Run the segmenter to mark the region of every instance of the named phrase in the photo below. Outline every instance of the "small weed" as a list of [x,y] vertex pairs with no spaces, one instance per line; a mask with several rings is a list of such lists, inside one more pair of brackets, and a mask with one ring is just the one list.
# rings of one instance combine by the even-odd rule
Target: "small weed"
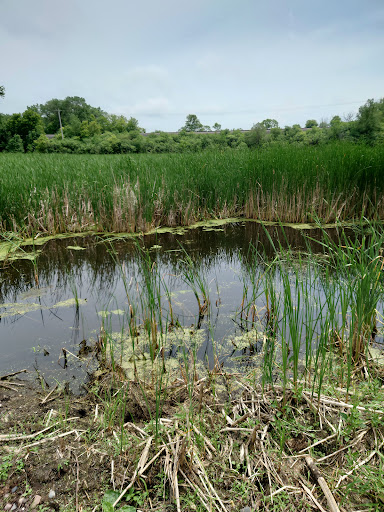
[[24,468],[24,462],[22,459],[18,459],[14,460],[14,454],[3,455],[0,465],[0,481],[5,481],[9,478],[10,474],[16,473],[20,473]]

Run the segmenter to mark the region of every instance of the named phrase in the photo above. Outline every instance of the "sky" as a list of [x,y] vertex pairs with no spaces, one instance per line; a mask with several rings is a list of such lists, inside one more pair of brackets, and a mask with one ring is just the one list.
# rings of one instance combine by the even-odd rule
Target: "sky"
[[379,99],[384,96],[384,0],[148,0],[144,1],[120,0],[0,0],[0,85],[5,85],[6,95],[0,102],[0,113],[22,112],[31,105],[69,96],[82,96],[91,105],[110,113],[135,117],[148,133],[155,130],[176,131],[182,127],[188,114],[196,114],[203,124],[212,126],[216,122],[229,129],[239,128],[248,129],[265,118],[274,118],[283,126],[298,123],[304,126],[306,119],[329,120],[335,115],[343,116],[354,112],[369,98]]

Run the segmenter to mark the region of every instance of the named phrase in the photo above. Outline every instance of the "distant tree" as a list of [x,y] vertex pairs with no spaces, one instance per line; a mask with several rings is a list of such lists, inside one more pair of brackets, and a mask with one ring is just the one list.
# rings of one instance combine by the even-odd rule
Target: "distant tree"
[[306,128],[310,128],[317,127],[318,125],[317,121],[313,119],[309,119],[308,121],[307,119],[305,126]]
[[364,105],[359,108],[356,127],[358,132],[362,136],[368,141],[372,143],[376,141],[376,140],[384,129],[384,115],[383,100],[376,102],[372,99],[369,99]]
[[260,124],[266,128],[268,130],[279,127],[278,122],[274,119],[264,119]]
[[118,116],[113,114],[106,117],[109,121],[109,125],[106,127],[109,131],[122,133],[125,132],[129,132],[138,130],[139,131],[143,131],[138,124],[138,120],[132,117],[128,120],[125,116]]
[[304,141],[305,137],[304,133],[300,125],[299,124],[295,124],[291,126],[293,127],[286,126],[284,129],[284,135],[287,141],[291,143],[300,143]]
[[343,117],[344,122],[352,122],[355,118],[355,114],[352,112],[351,112],[344,114]]
[[283,138],[283,133],[282,129],[275,127],[277,128],[271,128],[270,130],[270,134],[271,140],[275,141],[279,140]]
[[56,133],[60,128],[58,113],[59,109],[63,126],[70,125],[75,116],[80,122],[87,121],[98,120],[98,119],[106,116],[107,114],[98,107],[93,107],[85,102],[85,98],[75,96],[73,97],[67,97],[63,100],[57,99],[52,99],[43,104],[33,105],[30,109],[34,110],[41,115],[46,133]]
[[258,124],[253,125],[252,129],[249,132],[245,134],[245,141],[248,146],[248,147],[253,148],[260,146],[265,142],[266,138],[267,135],[265,126],[261,123],[256,123]]
[[203,131],[204,127],[196,115],[192,114],[189,114],[186,118],[186,120],[185,125],[180,129],[189,132],[198,132]]
[[17,134],[14,135],[14,136],[10,138],[6,147],[6,151],[13,153],[17,153],[24,152],[24,147],[22,138]]
[[43,132],[44,134],[44,127],[40,115],[29,107],[26,111],[21,114],[14,114],[7,120],[7,130],[12,138],[15,135],[19,135],[23,142],[25,151]]
[[222,125],[216,122],[213,126],[213,131],[220,132],[222,127],[220,126]]
[[0,97],[4,97],[5,95],[5,88],[4,86],[0,86]]

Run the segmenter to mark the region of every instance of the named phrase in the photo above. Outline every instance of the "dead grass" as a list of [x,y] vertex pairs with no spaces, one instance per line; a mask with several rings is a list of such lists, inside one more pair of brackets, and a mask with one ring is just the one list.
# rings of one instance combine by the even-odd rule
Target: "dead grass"
[[[115,502],[116,509],[127,503],[141,510],[212,510],[232,512],[248,505],[253,510],[382,510],[384,493],[371,485],[380,473],[384,441],[384,410],[370,403],[372,388],[366,383],[360,393],[337,389],[328,394],[314,395],[304,383],[298,394],[291,390],[284,394],[280,386],[264,389],[247,378],[227,374],[218,369],[204,377],[195,376],[194,383],[176,377],[164,391],[162,413],[156,430],[153,420],[156,404],[154,391],[137,381],[127,381],[121,373],[102,372],[86,397],[70,397],[57,388],[49,395],[33,388],[27,383],[8,379],[8,387],[0,388],[1,415],[0,440],[2,489],[0,503],[14,503],[24,496],[27,507],[36,495],[40,495],[45,506],[58,510],[94,510],[101,505],[104,494]],[[320,475],[327,485],[339,508],[332,509],[321,485]],[[319,474],[309,472],[310,456]],[[47,495],[53,488],[57,496],[50,500]],[[384,393],[380,390],[375,400]]]

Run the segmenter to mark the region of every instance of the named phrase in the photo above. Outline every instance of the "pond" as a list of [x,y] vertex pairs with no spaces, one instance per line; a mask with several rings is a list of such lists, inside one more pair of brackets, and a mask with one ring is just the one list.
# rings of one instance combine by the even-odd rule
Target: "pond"
[[[285,269],[293,301],[302,301],[297,283],[307,280],[306,251],[322,254],[322,246],[317,241],[322,231],[315,229],[309,232],[292,228],[266,227],[254,222],[237,222],[224,225],[178,230],[139,237],[107,237],[89,236],[48,241],[35,261],[19,260],[4,265],[0,275],[0,375],[25,368],[50,385],[55,382],[67,382],[72,391],[79,391],[87,376],[96,368],[97,362],[93,357],[81,357],[103,336],[116,346],[130,345],[134,326],[136,343],[142,354],[150,352],[151,338],[159,350],[157,336],[170,338],[164,358],[183,358],[192,350],[200,362],[211,367],[218,363],[235,371],[245,371],[256,364],[273,311],[264,278],[276,256],[289,246],[301,261],[299,272],[293,262],[287,262]],[[313,288],[305,303],[305,310],[323,311],[324,291],[320,276],[310,277]],[[269,284],[280,298],[287,292],[280,269],[272,272]],[[307,333],[301,328],[299,336],[303,343],[316,342],[318,333],[313,326]],[[330,238],[337,240],[337,231],[328,231]],[[302,307],[296,320],[301,320],[304,311]]]

